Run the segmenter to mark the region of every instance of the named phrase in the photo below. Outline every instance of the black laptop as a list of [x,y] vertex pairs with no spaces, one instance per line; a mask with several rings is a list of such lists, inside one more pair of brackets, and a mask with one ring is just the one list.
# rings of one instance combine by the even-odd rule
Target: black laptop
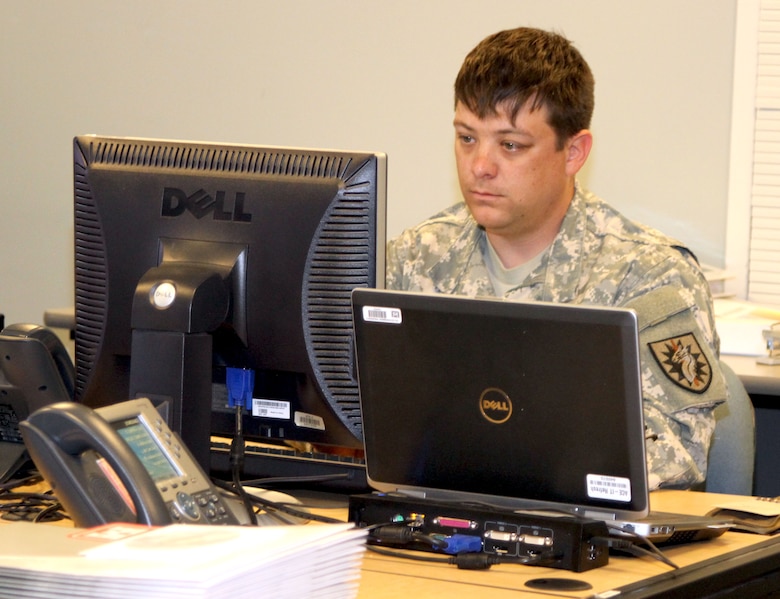
[[353,293],[353,317],[368,481],[374,490],[442,501],[476,503],[514,510],[554,510],[605,521],[663,543],[676,533],[703,530],[703,537],[716,536],[727,528],[728,522],[663,514],[666,520],[648,519],[649,510],[637,321],[636,313],[628,309],[538,302],[522,302],[358,288]]

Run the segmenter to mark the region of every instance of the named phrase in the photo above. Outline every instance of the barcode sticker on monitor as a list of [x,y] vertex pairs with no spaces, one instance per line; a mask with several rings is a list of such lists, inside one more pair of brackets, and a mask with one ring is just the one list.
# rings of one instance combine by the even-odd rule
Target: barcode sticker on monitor
[[259,417],[281,419],[285,419],[289,420],[291,416],[291,411],[290,402],[264,399],[253,398],[252,403],[252,416]]
[[396,308],[369,306],[364,306],[362,310],[364,320],[368,322],[373,322],[393,324],[401,324],[402,320],[402,313],[400,309]]
[[325,430],[324,420],[319,416],[313,414],[301,412],[295,412],[294,419],[295,424],[299,427],[321,430]]
[[587,493],[590,498],[601,499],[613,501],[627,502],[631,502],[631,485],[629,479],[621,477],[589,474],[587,477]]

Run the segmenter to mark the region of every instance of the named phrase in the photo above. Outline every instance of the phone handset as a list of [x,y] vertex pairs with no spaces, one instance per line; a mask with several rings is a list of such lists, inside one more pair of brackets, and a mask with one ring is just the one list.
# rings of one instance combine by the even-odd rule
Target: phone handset
[[[48,370],[57,373],[60,385],[50,390],[51,395],[56,391],[72,400],[75,390],[75,373],[73,363],[63,344],[53,331],[40,325],[24,323],[18,323],[5,327],[0,333],[6,344],[16,340],[17,344],[7,346],[17,348],[12,357],[23,361],[22,365],[26,370],[26,376],[39,377],[35,382],[39,385],[54,386],[47,378]],[[37,407],[33,402],[33,410]]]
[[60,401],[72,400],[74,396],[74,369],[72,361],[60,339],[50,330],[37,324],[12,324],[0,331],[0,405],[0,470],[0,483],[10,479],[28,462],[28,455],[19,435],[18,423],[38,408]]
[[[78,526],[88,527],[115,521],[132,521],[149,525],[164,525],[172,523],[172,517],[150,474],[128,444],[122,441],[109,423],[88,407],[74,402],[61,402],[38,410],[19,425],[29,454],[45,479],[49,481],[57,497]],[[110,483],[100,465],[100,457],[106,460],[129,494],[135,513]]]

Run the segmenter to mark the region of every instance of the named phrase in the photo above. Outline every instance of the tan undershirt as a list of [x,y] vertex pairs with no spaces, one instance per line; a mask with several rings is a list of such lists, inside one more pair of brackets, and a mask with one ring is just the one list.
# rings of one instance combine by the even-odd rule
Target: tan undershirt
[[497,297],[504,297],[508,292],[522,284],[522,283],[532,271],[540,265],[543,255],[549,248],[544,249],[531,259],[525,263],[515,267],[507,269],[502,262],[488,238],[487,243],[488,249],[484,256],[485,263],[488,271],[489,277]]

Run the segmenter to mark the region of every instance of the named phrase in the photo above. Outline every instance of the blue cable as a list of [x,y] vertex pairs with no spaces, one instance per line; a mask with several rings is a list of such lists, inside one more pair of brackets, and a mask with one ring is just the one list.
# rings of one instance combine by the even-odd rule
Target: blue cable
[[228,394],[228,405],[231,407],[239,406],[251,410],[252,406],[252,398],[254,387],[255,372],[251,369],[228,367],[226,375],[226,382]]

